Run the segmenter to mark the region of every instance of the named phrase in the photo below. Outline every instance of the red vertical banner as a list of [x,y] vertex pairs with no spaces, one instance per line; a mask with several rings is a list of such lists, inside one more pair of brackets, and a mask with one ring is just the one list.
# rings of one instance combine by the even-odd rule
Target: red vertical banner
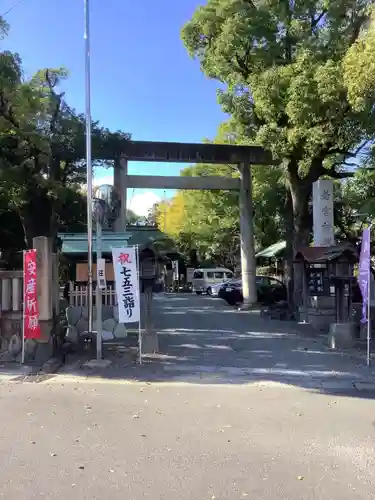
[[23,274],[24,281],[23,312],[23,325],[24,339],[38,339],[41,335],[39,320],[39,313],[37,291],[37,274],[36,253],[36,249],[24,251]]

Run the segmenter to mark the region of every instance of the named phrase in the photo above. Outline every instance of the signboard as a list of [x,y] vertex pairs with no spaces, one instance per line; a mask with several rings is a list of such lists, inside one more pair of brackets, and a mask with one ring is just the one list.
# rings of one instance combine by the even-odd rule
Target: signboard
[[172,261],[172,267],[173,279],[174,281],[178,281],[179,279],[179,266],[178,261]]
[[[75,281],[78,282],[87,283],[88,279],[88,264],[84,262],[76,264],[76,277]],[[105,262],[105,273],[106,282],[115,282],[114,274],[114,270],[113,266],[111,262]],[[95,263],[93,265],[93,276],[97,276],[97,267]]]
[[323,269],[318,269],[310,268],[309,270],[308,279],[308,283],[309,291],[310,295],[323,295],[325,291],[324,288],[324,276],[325,270]]
[[327,247],[335,244],[334,235],[334,223],[333,190],[333,180],[318,180],[313,185],[313,234],[314,246]]
[[106,289],[106,284],[105,263],[105,259],[101,258],[97,260],[97,281],[98,287],[102,290]]
[[41,335],[41,331],[39,321],[39,311],[37,293],[37,274],[36,251],[37,250],[33,249],[24,252],[23,265],[23,284],[24,282],[23,291],[23,339],[38,339]]
[[139,290],[138,263],[136,251],[135,247],[124,247],[122,248],[112,248],[112,253],[115,281],[115,285],[118,304],[119,318],[119,323],[132,323],[140,321],[140,305]]

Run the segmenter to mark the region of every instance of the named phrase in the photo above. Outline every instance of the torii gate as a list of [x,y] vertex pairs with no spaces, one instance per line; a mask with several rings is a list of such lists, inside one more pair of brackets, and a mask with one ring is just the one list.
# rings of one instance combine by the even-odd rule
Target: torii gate
[[[160,142],[137,141],[129,141],[124,144],[120,157],[114,159],[114,188],[120,201],[119,215],[114,226],[116,232],[126,232],[126,193],[127,188],[171,189],[214,190],[239,190],[241,260],[242,282],[244,303],[243,308],[249,308],[257,302],[256,275],[253,222],[252,191],[252,179],[250,165],[270,165],[274,163],[270,154],[260,147],[252,146]],[[219,176],[200,176],[194,177],[172,176],[150,176],[128,175],[128,161],[168,162],[226,164],[237,164],[240,174],[240,178],[230,178]]]

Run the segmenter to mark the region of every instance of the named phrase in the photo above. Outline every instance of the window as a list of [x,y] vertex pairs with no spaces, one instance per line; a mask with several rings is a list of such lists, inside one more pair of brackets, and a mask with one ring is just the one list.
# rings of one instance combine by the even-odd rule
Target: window
[[207,278],[211,278],[212,279],[214,277],[214,273],[212,272],[207,272],[206,274]]
[[217,279],[223,279],[224,275],[224,273],[222,272],[215,272],[214,274],[214,278]]
[[269,286],[269,278],[262,276],[257,276],[256,279],[256,283],[260,286]]
[[203,272],[199,270],[195,270],[193,275],[193,279],[203,279]]
[[233,273],[231,272],[226,272],[225,274],[227,279],[232,279],[233,277]]

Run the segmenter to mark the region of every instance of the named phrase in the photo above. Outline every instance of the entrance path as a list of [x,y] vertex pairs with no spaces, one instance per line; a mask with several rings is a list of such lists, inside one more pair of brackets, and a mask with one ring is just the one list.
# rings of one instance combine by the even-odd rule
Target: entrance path
[[267,381],[284,382],[312,388],[353,386],[356,381],[372,379],[375,372],[368,370],[363,361],[356,360],[348,354],[330,351],[321,336],[314,337],[301,334],[301,327],[296,323],[271,320],[261,317],[259,313],[242,312],[228,306],[220,299],[184,294],[155,295],[154,306],[154,326],[158,330],[161,354],[158,358],[163,367],[164,372],[171,378],[186,379],[197,377],[204,378],[211,382],[215,379],[219,382]]
[[350,391],[375,395],[375,372],[366,368],[364,359],[356,359],[348,353],[330,351],[326,345],[324,337],[301,334],[301,326],[296,323],[270,320],[260,316],[259,312],[242,312],[228,306],[222,300],[188,294],[155,294],[153,305],[153,323],[159,337],[160,353],[143,357],[142,367],[129,354],[115,354],[114,350],[104,349],[104,357],[111,360],[111,365],[104,369],[94,369],[82,368],[82,361],[68,364],[59,373],[66,376],[93,377],[126,381],[168,382],[208,384],[268,384],[280,384],[304,388],[321,392],[338,393]]

